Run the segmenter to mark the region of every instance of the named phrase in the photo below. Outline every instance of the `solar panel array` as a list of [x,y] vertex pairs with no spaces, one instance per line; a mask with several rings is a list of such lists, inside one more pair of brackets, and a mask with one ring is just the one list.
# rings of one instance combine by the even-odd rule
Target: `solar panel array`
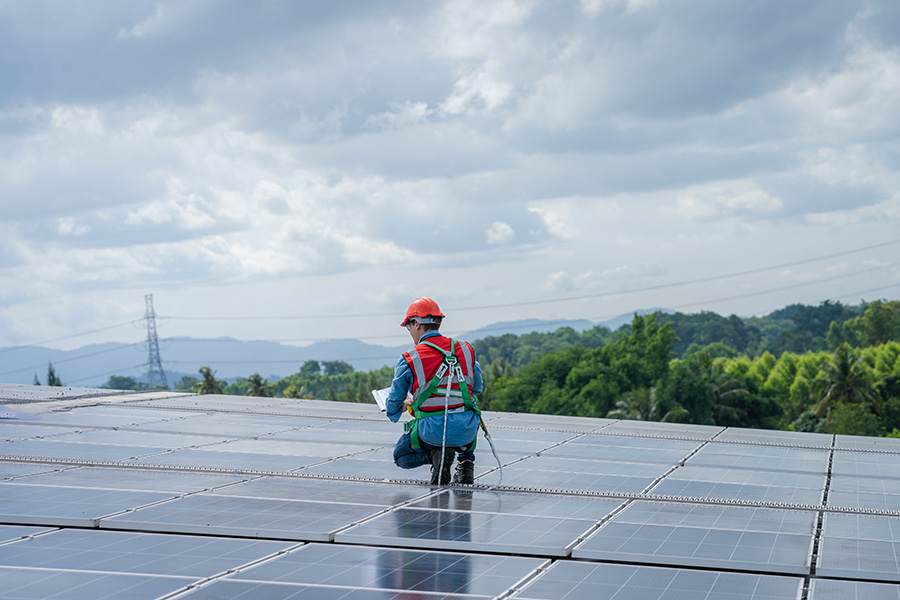
[[405,472],[392,465],[392,446],[402,430],[370,405],[298,400],[0,385],[0,528],[0,598],[269,599],[469,598],[574,599],[616,598],[824,600],[900,599],[900,445],[893,440],[691,425],[486,412],[485,419],[503,464],[502,476],[486,442],[479,443],[475,486],[427,486],[428,467]]

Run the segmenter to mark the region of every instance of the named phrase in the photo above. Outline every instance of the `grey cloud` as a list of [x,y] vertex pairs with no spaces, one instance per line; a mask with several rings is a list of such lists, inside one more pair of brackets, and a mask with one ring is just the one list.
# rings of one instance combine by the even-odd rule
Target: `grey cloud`
[[[0,100],[41,102],[56,101],[94,102],[126,95],[147,94],[189,98],[194,79],[202,70],[240,71],[261,56],[270,55],[285,41],[302,41],[303,52],[293,58],[299,62],[315,57],[317,47],[335,38],[332,28],[349,19],[358,20],[369,17],[387,20],[394,10],[414,14],[419,3],[397,2],[387,5],[372,3],[355,3],[351,14],[345,4],[325,1],[247,3],[236,0],[217,2],[132,2],[113,6],[97,0],[70,6],[48,1],[25,3],[7,10],[6,26],[0,25],[0,56],[8,57],[0,66],[5,84]],[[169,4],[195,5],[193,10],[182,10],[183,16],[166,22],[164,31],[135,36],[123,35],[149,19]]]
[[782,215],[788,217],[802,215],[854,209],[875,204],[890,197],[889,193],[879,186],[868,184],[853,185],[836,183],[831,184],[800,175],[784,174],[785,175],[759,178],[761,187],[773,196],[781,199],[783,206]]

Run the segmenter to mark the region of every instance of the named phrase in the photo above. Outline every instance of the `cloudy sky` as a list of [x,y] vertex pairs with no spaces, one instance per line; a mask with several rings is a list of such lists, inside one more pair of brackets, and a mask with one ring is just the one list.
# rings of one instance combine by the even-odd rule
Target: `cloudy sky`
[[482,0],[353,2],[200,0],[0,1],[0,346],[41,343],[64,349],[107,340],[141,341],[145,294],[153,294],[161,338],[179,336],[306,341],[356,336],[372,343],[401,344],[407,334],[397,326],[410,299],[428,294],[442,303],[450,333],[519,318],[601,320],[646,307],[760,316],[789,304],[898,298],[900,291],[900,7],[896,0],[571,0]]

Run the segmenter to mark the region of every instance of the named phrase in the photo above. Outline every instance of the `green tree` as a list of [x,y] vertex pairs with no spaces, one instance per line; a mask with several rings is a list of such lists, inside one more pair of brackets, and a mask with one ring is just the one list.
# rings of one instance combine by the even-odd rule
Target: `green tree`
[[861,355],[856,355],[849,345],[843,344],[835,351],[832,361],[825,364],[819,378],[815,381],[814,390],[816,401],[815,412],[818,417],[825,417],[825,429],[831,433],[830,424],[833,411],[840,406],[846,404],[854,404],[873,409],[876,413],[880,411],[880,401],[867,375]]
[[689,416],[687,411],[678,405],[667,409],[661,404],[657,396],[656,388],[640,388],[627,393],[615,404],[616,408],[607,413],[607,418],[647,421],[682,422]]
[[877,301],[870,303],[862,315],[851,322],[851,327],[858,332],[861,344],[865,346],[874,346],[886,343],[890,341],[900,341],[900,301]]
[[293,384],[289,384],[282,392],[282,396],[285,398],[298,399],[302,399],[307,398],[308,391],[305,385],[299,388]]
[[322,368],[326,376],[342,375],[355,372],[351,364],[343,361],[322,361]]
[[127,376],[111,375],[106,384],[99,387],[106,389],[127,390],[142,390],[146,388],[146,384],[138,381],[133,377]]
[[64,385],[60,378],[57,375],[55,371],[51,362],[48,363],[47,386],[53,386],[60,387]]
[[192,392],[195,388],[201,381],[197,378],[192,376],[184,375],[178,383],[176,384],[174,389],[177,391],[188,392]]
[[260,397],[269,397],[268,385],[268,381],[263,379],[259,373],[255,373],[248,378],[249,388],[245,394],[249,396]]
[[300,367],[299,374],[305,377],[310,377],[321,374],[321,366],[319,362],[315,360],[308,360]]
[[199,394],[222,394],[223,391],[221,383],[215,379],[215,372],[208,366],[204,365],[198,370],[202,378],[194,388],[193,391]]

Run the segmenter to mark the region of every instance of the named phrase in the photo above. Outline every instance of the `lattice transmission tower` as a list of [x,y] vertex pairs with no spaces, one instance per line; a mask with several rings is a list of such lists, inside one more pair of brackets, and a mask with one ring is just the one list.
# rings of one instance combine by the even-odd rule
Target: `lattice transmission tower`
[[167,381],[165,373],[161,363],[156,325],[156,317],[153,305],[153,295],[148,293],[145,297],[146,309],[145,318],[147,325],[147,343],[149,351],[147,385],[148,389],[152,389],[157,386],[169,387]]

